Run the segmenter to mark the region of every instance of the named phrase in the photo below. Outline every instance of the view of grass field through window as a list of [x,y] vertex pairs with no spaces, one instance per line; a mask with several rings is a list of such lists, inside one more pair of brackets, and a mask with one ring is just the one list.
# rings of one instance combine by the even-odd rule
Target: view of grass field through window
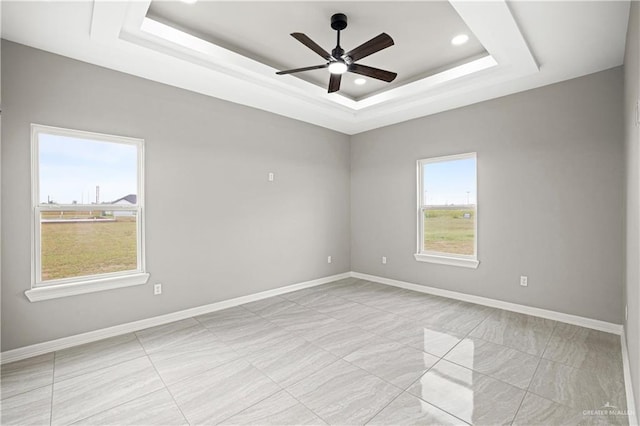
[[114,216],[105,212],[48,212],[42,216],[41,227],[41,265],[43,281],[133,270],[137,269],[137,233],[135,216]]
[[134,271],[138,269],[138,202],[137,198],[138,176],[138,148],[135,144],[121,143],[55,134],[39,134],[38,144],[39,176],[40,269],[42,282],[119,272]]
[[433,252],[460,255],[475,255],[475,229],[477,196],[476,191],[476,162],[474,158],[467,158],[428,162],[422,165],[423,187],[422,203],[423,225],[424,234],[423,239],[423,251],[428,252]]
[[450,209],[444,208],[427,208],[424,212],[424,250],[428,251],[468,255],[474,255],[475,223],[475,210],[471,209],[460,209],[456,207]]

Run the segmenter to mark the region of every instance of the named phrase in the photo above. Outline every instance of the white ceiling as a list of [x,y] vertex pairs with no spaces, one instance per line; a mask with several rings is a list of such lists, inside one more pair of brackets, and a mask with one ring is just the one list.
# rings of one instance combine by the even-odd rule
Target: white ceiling
[[[256,30],[236,28],[232,38],[226,39],[214,31],[193,28],[196,20],[167,25],[167,17],[161,20],[147,18],[150,0],[124,1],[103,0],[67,2],[48,1],[32,2],[3,0],[2,6],[2,37],[15,42],[226,100],[258,108],[346,133],[352,134],[596,72],[622,64],[629,9],[629,1],[515,2],[469,2],[456,0],[433,6],[435,10],[454,10],[488,55],[442,60],[435,74],[429,64],[401,65],[421,78],[408,77],[383,91],[369,96],[362,92],[326,94],[326,86],[291,76],[276,76],[275,59],[248,48],[260,35]],[[343,2],[351,22],[343,35],[352,30],[354,46],[385,30],[396,39],[396,45],[386,50],[403,51],[400,42],[408,33],[424,34],[412,11],[430,9],[425,3],[377,2]],[[305,16],[300,25],[283,29],[284,38],[291,31],[304,32],[326,48],[331,49],[331,32],[327,16],[317,17],[318,10],[330,2],[292,2],[252,4],[261,10],[249,20],[268,24],[279,19],[278,8],[296,10]],[[291,38],[284,50],[299,49],[281,65],[297,67],[315,64],[313,54],[305,52],[305,47]],[[390,11],[396,7],[409,13],[404,28],[398,27],[397,18],[386,23],[371,10]],[[384,52],[378,52],[380,62],[372,55],[361,63],[396,71],[389,63],[393,57]],[[242,2],[212,3],[210,10],[225,8],[246,14],[251,13]],[[451,25],[437,27],[440,41],[448,39]],[[299,58],[309,58],[312,62],[297,63]],[[399,67],[405,58],[396,59]],[[344,38],[343,47],[351,47]]]

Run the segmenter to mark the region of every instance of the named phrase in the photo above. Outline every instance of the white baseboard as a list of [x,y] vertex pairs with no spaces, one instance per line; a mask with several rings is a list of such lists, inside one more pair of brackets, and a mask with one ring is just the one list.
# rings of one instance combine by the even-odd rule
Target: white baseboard
[[628,349],[626,342],[626,336],[623,330],[621,337],[621,342],[623,365],[623,371],[624,375],[626,396],[629,425],[638,425],[638,414],[635,409],[636,408],[630,368]]
[[107,338],[132,332],[224,309],[259,300],[319,285],[342,279],[351,277],[350,272],[344,273],[277,288],[249,295],[184,310],[150,318],[67,337],[6,351],[0,354],[0,364],[8,363],[83,344],[89,343]]
[[584,317],[513,303],[447,290],[376,276],[355,272],[351,272],[352,277],[415,291],[449,298],[477,304],[549,319],[615,334],[621,335],[623,331],[622,325]]
[[12,362],[79,345],[176,321],[283,294],[351,277],[416,291],[506,310],[540,317],[621,335],[623,331],[622,325],[597,320],[498,300],[451,291],[355,272],[348,272],[299,283],[240,297],[137,321],[75,335],[2,352],[0,356],[0,364]]

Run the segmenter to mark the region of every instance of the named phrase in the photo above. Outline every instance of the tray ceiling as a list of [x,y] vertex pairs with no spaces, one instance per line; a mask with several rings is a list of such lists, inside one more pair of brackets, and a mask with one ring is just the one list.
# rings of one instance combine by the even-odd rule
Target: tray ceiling
[[[451,5],[447,2],[242,2],[199,2],[193,3],[157,1],[152,2],[146,16],[279,70],[322,64],[324,60],[290,36],[291,32],[303,32],[329,52],[336,44],[336,32],[330,28],[330,15],[340,12],[348,15],[349,25],[341,34],[341,45],[347,51],[385,31],[395,40],[395,45],[368,57],[359,63],[396,72],[399,76],[390,84],[367,78],[364,85],[354,85],[357,74],[345,74],[340,93],[357,100],[378,92],[394,88],[487,55],[486,51]],[[329,77],[328,70],[322,69],[293,75],[326,89]],[[460,34],[466,34],[470,40],[461,46],[451,45],[451,39]]]
[[[191,5],[180,2],[153,3],[149,0],[24,1],[3,0],[2,5],[2,37],[8,40],[221,99],[261,109],[349,134],[353,134],[622,65],[629,8],[629,1],[516,2],[492,1],[334,2],[312,1],[260,2],[201,1]],[[349,26],[343,33],[343,47],[351,48],[384,31],[395,39],[396,45],[364,59],[361,63],[399,72],[398,81],[390,85],[370,81],[360,88],[346,83],[344,91],[327,94],[325,80],[329,77],[321,72],[310,76],[274,75],[280,67],[297,67],[322,63],[321,59],[287,34],[294,31],[303,32],[327,49],[333,48],[335,33],[329,26],[329,17],[337,11],[349,15]],[[450,45],[452,34],[467,31],[471,39],[462,49]]]

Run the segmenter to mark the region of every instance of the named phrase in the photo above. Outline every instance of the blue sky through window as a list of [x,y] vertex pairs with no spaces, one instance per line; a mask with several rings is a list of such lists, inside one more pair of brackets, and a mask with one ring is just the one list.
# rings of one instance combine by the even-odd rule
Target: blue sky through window
[[462,159],[423,164],[423,188],[425,192],[423,199],[426,205],[431,206],[477,204],[476,181],[476,158]]
[[127,195],[137,193],[137,146],[111,142],[106,142],[40,133],[39,138],[39,201],[45,203],[49,200],[59,204],[71,204],[75,201],[79,204],[90,204],[96,202],[96,186],[100,187],[99,203],[111,202]]

